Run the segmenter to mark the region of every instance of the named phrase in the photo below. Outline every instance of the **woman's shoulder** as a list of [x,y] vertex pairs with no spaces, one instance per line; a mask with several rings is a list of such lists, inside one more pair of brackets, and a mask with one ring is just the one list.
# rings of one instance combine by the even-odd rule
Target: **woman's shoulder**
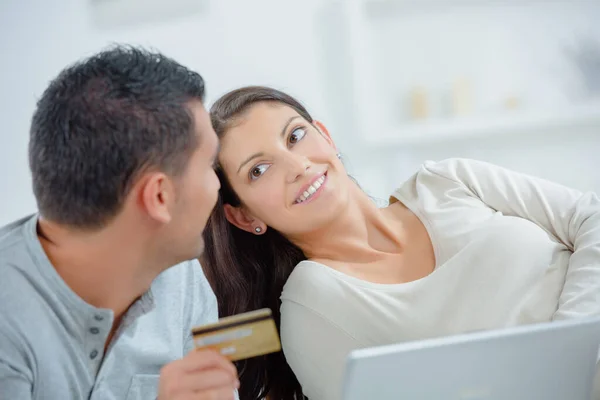
[[326,266],[318,262],[311,260],[304,260],[298,263],[288,278],[282,292],[282,298],[295,299],[320,292],[323,288],[332,284],[332,277]]
[[390,204],[398,200],[408,202],[419,200],[424,203],[428,198],[432,200],[449,197],[456,199],[467,196],[471,197],[471,190],[468,186],[474,176],[476,176],[480,179],[486,176],[492,176],[494,171],[497,167],[491,164],[475,160],[464,158],[449,158],[438,161],[433,161],[429,160],[422,163],[412,176],[396,188],[390,196]]
[[340,272],[322,263],[312,260],[304,260],[295,267],[285,284],[280,298],[283,303],[288,302],[292,302],[312,309],[322,307],[323,304],[334,304],[347,297],[348,290],[353,290],[354,284],[346,277]]
[[482,177],[482,175],[492,175],[496,172],[502,169],[501,167],[487,162],[465,158],[448,158],[438,161],[428,160],[422,163],[411,178],[422,181],[427,180],[431,182],[436,181],[441,181],[457,183],[461,183],[467,178],[473,177],[475,175]]

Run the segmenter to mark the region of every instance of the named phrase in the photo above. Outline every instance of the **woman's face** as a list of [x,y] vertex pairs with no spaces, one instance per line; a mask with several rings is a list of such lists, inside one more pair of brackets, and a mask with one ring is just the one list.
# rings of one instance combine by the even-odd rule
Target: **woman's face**
[[231,223],[254,234],[257,226],[264,232],[267,226],[273,227],[285,235],[301,235],[323,228],[337,217],[348,200],[350,181],[342,164],[338,158],[336,149],[326,129],[318,123],[319,129],[304,119],[292,108],[283,104],[262,102],[255,104],[227,131],[222,140],[219,160],[232,187],[243,204],[238,209],[227,205],[225,212]]

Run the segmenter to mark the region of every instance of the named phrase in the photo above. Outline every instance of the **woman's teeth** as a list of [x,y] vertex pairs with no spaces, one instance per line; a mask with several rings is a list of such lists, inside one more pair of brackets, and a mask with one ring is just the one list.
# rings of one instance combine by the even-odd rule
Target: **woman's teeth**
[[311,197],[321,186],[324,183],[325,179],[325,175],[323,175],[316,181],[294,202],[299,203],[300,203],[305,201]]

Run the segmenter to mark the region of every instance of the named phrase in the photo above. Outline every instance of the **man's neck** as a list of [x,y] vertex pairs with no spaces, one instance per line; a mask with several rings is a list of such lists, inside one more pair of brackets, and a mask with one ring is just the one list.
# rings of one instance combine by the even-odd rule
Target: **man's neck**
[[90,305],[100,308],[112,309],[116,320],[120,318],[134,301],[148,290],[153,280],[161,271],[158,266],[148,264],[149,256],[144,250],[144,238],[130,230],[132,226],[118,222],[100,230],[94,231],[73,230],[40,218],[38,225],[38,237],[49,259],[59,275],[75,293]]

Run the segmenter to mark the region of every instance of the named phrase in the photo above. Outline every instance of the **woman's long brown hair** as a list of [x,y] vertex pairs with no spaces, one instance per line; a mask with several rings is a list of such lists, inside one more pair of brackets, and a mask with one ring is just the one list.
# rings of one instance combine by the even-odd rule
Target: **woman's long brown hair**
[[[280,326],[280,296],[284,285],[295,266],[306,258],[302,251],[274,229],[269,227],[263,235],[255,235],[239,229],[228,222],[224,212],[224,205],[240,206],[241,202],[229,183],[221,167],[217,165],[216,169],[221,185],[218,201],[204,232],[205,251],[200,261],[206,276],[217,297],[220,317],[263,308],[271,308],[278,330]],[[241,400],[257,400],[267,398],[271,400],[294,400],[305,399],[298,381],[287,363],[283,352],[236,362],[241,382],[239,393]],[[291,107],[307,121],[313,124],[313,119],[305,108],[296,100],[286,94],[271,88],[254,86],[234,90],[221,97],[211,108],[211,121],[219,139],[223,138],[232,125],[253,105],[263,102],[277,103]]]

